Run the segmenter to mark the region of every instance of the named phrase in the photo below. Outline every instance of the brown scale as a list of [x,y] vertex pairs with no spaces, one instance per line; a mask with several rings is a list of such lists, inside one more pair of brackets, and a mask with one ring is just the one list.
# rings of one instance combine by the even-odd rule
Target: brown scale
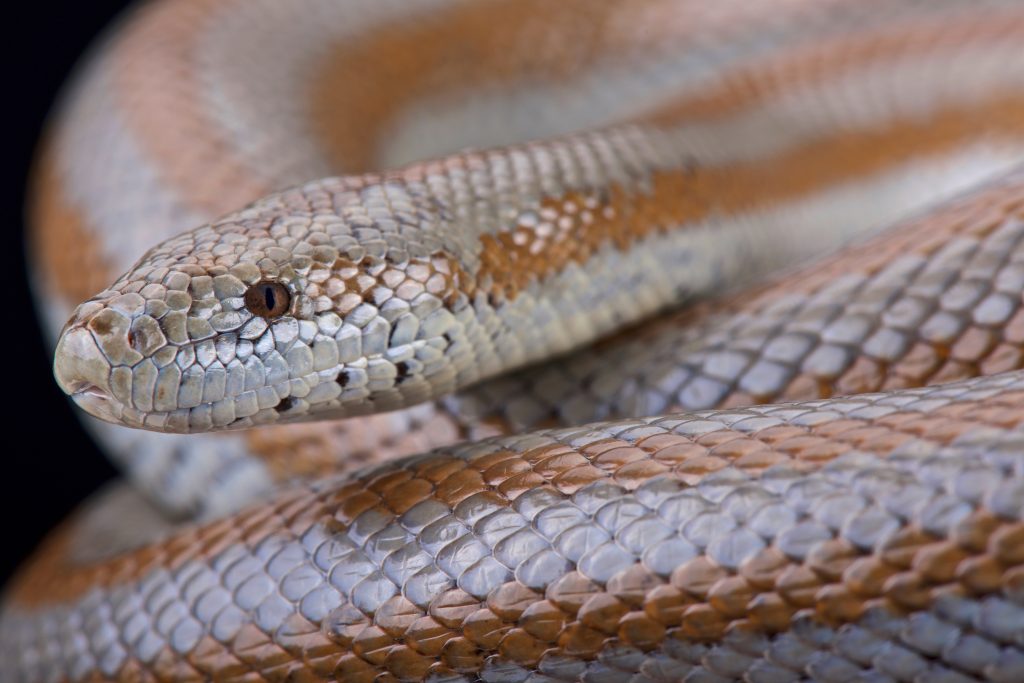
[[[637,331],[639,342],[628,333],[602,343],[601,349],[610,356],[617,347],[632,348],[630,344],[644,344],[646,340],[686,338],[689,331],[698,332],[729,317],[754,316],[780,298],[799,293],[809,296],[835,279],[837,273],[862,273],[870,277],[895,259],[909,253],[932,259],[942,247],[960,237],[981,241],[1005,223],[1024,217],[1024,182],[1018,177],[943,207],[861,245],[847,249],[819,263],[794,272],[752,293],[746,292],[712,305],[701,305]],[[956,336],[932,338],[922,336],[910,344],[902,357],[892,362],[871,357],[862,346],[853,347],[854,355],[838,375],[828,376],[800,373],[775,392],[752,396],[735,387],[720,399],[718,406],[727,407],[785,400],[804,400],[844,394],[913,387],[1024,368],[1024,302],[1013,301],[1018,310],[1004,323],[968,326]],[[545,421],[561,424],[557,414],[546,416]],[[685,405],[669,402],[671,409],[685,409]],[[611,404],[612,415],[620,414],[617,404]],[[525,426],[507,422],[506,429]]]
[[[349,607],[334,612],[330,623],[315,625],[296,615],[273,636],[249,625],[226,645],[207,639],[182,662],[164,651],[153,665],[156,672],[189,680],[207,676],[232,677],[258,670],[262,676],[346,676],[345,680],[414,680],[432,671],[476,671],[491,654],[531,667],[550,649],[589,660],[617,642],[651,652],[669,639],[714,643],[735,627],[770,633],[785,632],[798,609],[812,609],[823,625],[854,624],[871,604],[883,605],[897,614],[928,608],[942,591],[959,590],[982,596],[1003,590],[1010,578],[1020,583],[1024,554],[1024,524],[1007,522],[980,508],[957,524],[948,539],[936,538],[911,525],[901,529],[875,554],[867,554],[840,538],[817,545],[802,564],[767,546],[731,572],[703,555],[683,563],[665,580],[637,564],[602,585],[572,570],[539,593],[513,580],[496,587],[483,602],[456,588],[440,593],[425,612],[398,594],[370,615]],[[787,458],[804,458],[810,448],[834,442],[871,449],[874,443],[883,457],[898,443],[887,436],[915,434],[934,443],[947,443],[980,424],[1018,426],[1024,391],[1007,391],[979,401],[958,401],[927,415],[913,412],[894,413],[878,419],[834,419],[812,427],[774,426],[745,435],[725,428],[694,438],[663,434],[620,444],[606,440],[598,448],[578,449],[561,444],[524,451],[509,449],[457,461],[443,453],[345,483],[317,495],[300,489],[230,520],[187,530],[159,545],[137,551],[106,567],[96,567],[77,575],[101,586],[134,580],[157,562],[173,568],[189,557],[210,557],[230,539],[252,547],[271,535],[299,536],[316,523],[340,530],[362,512],[380,506],[398,514],[431,497],[451,507],[481,489],[482,474],[511,461],[525,462],[547,485],[556,487],[565,474],[610,453],[632,449],[681,477],[687,462],[708,457],[726,460],[747,458],[746,448],[726,454],[709,455],[728,444],[751,443]],[[67,586],[63,573],[38,565],[27,568],[13,594],[22,604],[40,605],[71,598],[86,585]],[[600,478],[618,478],[619,469],[593,468]],[[677,446],[686,441],[698,450],[682,457]],[[491,490],[492,503],[505,506],[512,501]],[[814,470],[830,458],[818,457],[805,464]],[[641,461],[624,458],[620,470]]]
[[[930,216],[908,223],[902,228],[790,276],[753,294],[746,293],[712,306],[702,306],[601,344],[605,352],[634,338],[655,338],[659,335],[678,335],[683,329],[699,329],[708,320],[730,310],[734,315],[751,314],[771,303],[776,297],[798,292],[809,294],[832,281],[838,272],[877,273],[893,259],[910,252],[929,258],[958,234],[980,240],[1011,217],[1023,215],[1020,182],[1014,181],[983,192],[978,196],[937,210]],[[735,387],[718,402],[721,407],[910,387],[1015,369],[1024,366],[1024,309],[1020,309],[1001,327],[972,325],[955,337],[920,338],[896,361],[873,359],[858,347],[851,363],[837,376],[798,375],[776,392],[752,396]],[[541,426],[537,424],[518,425],[503,418],[499,410],[479,416],[488,425],[482,433],[451,412],[457,404],[439,406],[435,425],[417,425],[412,432],[420,432],[414,440],[422,449],[451,442],[446,433],[464,437]],[[511,293],[530,278],[541,278],[560,266],[544,257],[531,255],[528,247],[523,247],[514,281],[490,276],[489,264],[500,269],[485,257],[477,282],[492,282],[499,292]],[[304,427],[299,438],[312,453],[327,453],[325,467],[338,458],[328,444],[354,442],[345,435],[356,428],[350,423]],[[594,239],[579,239],[563,258],[585,259],[616,231],[629,229],[613,218],[594,221]],[[287,436],[287,428],[249,431],[248,441],[256,452],[271,457],[297,438]],[[609,215],[623,217],[648,205],[659,206],[666,196],[655,193],[620,193],[622,205]],[[373,440],[367,448],[376,447],[375,457],[381,459],[408,452],[399,439],[392,449]],[[948,129],[965,136],[975,121],[962,111]],[[664,226],[694,208],[695,204],[675,215],[663,214],[655,222],[628,225]],[[751,176],[748,196],[772,174],[767,168]],[[678,171],[679,178],[700,179],[701,171]],[[560,424],[557,414],[546,416],[545,427]],[[783,180],[779,180],[769,196],[776,197]],[[360,462],[362,451],[353,447],[352,456]],[[926,146],[935,143],[926,136],[919,141]],[[1001,119],[996,115],[991,124],[998,128]],[[507,249],[495,249],[505,260]],[[289,463],[274,459],[286,471]],[[688,196],[701,193],[688,189]],[[814,154],[823,154],[825,150],[817,148]],[[1024,121],[1023,109],[1017,120]],[[845,162],[834,165],[845,169]]]
[[856,178],[871,176],[901,160],[939,153],[987,133],[1010,138],[1024,135],[1024,102],[1011,94],[967,107],[938,112],[925,124],[918,120],[891,121],[877,130],[844,131],[839,135],[819,139],[764,161],[738,163],[722,167],[699,167],[654,171],[647,188],[628,190],[612,185],[604,196],[571,194],[542,201],[539,211],[541,226],[528,228],[521,226],[493,235],[482,235],[481,267],[476,276],[478,283],[493,283],[492,295],[499,301],[512,298],[530,281],[542,281],[560,271],[569,263],[585,263],[602,246],[613,243],[622,249],[648,235],[666,232],[711,216],[740,214],[783,204]]

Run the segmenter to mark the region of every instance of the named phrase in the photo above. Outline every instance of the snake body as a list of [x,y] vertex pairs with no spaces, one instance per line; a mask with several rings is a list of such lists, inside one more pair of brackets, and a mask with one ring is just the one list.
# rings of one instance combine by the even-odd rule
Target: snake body
[[[1024,39],[1024,6],[1017,2],[699,2],[686,0],[422,2],[177,0],[140,6],[83,67],[40,154],[33,200],[37,293],[55,327],[55,378],[87,414],[94,431],[137,487],[106,491],[48,539],[8,588],[0,618],[0,657],[10,680],[673,681],[1024,681]],[[857,237],[838,253],[750,288],[751,281]]]

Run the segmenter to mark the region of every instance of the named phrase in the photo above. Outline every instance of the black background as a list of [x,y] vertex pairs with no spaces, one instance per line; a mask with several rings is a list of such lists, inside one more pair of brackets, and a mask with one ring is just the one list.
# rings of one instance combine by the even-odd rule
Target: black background
[[27,176],[44,121],[60,89],[82,53],[127,3],[107,0],[30,0],[29,4],[12,2],[4,11],[5,49],[11,52],[4,60],[7,88],[1,91],[0,110],[3,114],[6,174],[3,183],[6,239],[4,272],[11,273],[3,286],[2,351],[0,363],[0,390],[5,400],[0,488],[3,509],[0,513],[0,582],[4,581],[39,541],[80,501],[114,473],[79,424],[70,405],[52,379],[49,352],[41,336],[28,287],[24,249],[24,201]]

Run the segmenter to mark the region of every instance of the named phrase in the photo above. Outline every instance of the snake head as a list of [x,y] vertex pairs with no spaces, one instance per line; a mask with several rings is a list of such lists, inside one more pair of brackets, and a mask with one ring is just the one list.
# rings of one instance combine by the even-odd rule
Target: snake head
[[472,311],[460,286],[460,268],[429,228],[442,217],[434,205],[418,203],[405,184],[333,178],[271,196],[241,212],[173,238],[152,249],[108,289],[79,306],[61,334],[53,366],[58,383],[84,411],[109,422],[159,431],[195,432],[334,416],[340,417],[398,408],[453,389],[459,360],[463,334],[458,311]]

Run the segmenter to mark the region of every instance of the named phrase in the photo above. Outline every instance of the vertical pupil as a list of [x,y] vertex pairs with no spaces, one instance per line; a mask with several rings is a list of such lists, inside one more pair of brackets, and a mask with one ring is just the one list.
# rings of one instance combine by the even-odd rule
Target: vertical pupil
[[275,297],[273,289],[271,286],[264,286],[264,299],[266,307],[268,311],[273,311],[275,307]]

